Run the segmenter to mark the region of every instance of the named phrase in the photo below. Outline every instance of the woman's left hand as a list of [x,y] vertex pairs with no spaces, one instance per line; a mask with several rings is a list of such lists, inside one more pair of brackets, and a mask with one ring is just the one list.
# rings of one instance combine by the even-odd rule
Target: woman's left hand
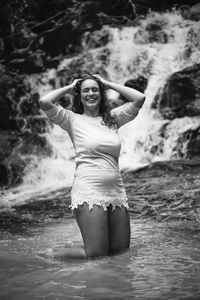
[[108,81],[107,81],[98,74],[93,74],[92,76],[96,77],[101,83],[107,87],[108,87]]

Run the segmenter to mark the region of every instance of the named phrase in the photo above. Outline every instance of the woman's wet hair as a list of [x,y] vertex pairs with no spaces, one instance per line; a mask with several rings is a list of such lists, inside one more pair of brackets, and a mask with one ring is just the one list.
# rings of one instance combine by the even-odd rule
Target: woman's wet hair
[[111,127],[116,128],[117,124],[114,117],[110,114],[111,107],[106,94],[106,88],[98,78],[92,75],[88,74],[84,76],[76,83],[76,84],[74,88],[75,93],[73,101],[72,110],[74,112],[79,114],[83,114],[84,110],[81,100],[81,86],[84,81],[88,79],[91,79],[97,82],[99,87],[100,95],[101,99],[99,105],[99,114],[102,118],[103,119],[103,123],[109,127],[110,129]]

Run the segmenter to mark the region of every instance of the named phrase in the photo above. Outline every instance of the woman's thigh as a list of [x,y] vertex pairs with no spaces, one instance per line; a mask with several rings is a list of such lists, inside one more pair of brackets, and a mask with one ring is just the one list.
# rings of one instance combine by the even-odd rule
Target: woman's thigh
[[104,211],[103,208],[97,205],[94,205],[92,210],[89,210],[88,204],[84,203],[83,205],[79,205],[77,209],[75,209],[75,213],[76,219],[80,229],[83,239],[85,251],[88,258],[108,255],[109,244],[108,237],[108,215],[107,211]]
[[126,207],[123,206],[119,207],[118,206],[113,210],[112,211],[112,206],[109,206],[108,211],[108,219],[109,239],[109,249],[110,253],[113,253],[129,248],[130,244],[130,235],[131,233],[130,228],[130,222],[129,213]]

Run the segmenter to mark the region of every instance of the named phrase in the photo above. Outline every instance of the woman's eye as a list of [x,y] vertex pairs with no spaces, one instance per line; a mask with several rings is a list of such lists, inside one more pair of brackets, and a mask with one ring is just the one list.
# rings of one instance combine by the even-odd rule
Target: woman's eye
[[[91,90],[94,92],[98,92],[99,90],[96,88],[92,88]],[[84,88],[83,92],[86,93],[90,91],[90,89],[85,89]]]

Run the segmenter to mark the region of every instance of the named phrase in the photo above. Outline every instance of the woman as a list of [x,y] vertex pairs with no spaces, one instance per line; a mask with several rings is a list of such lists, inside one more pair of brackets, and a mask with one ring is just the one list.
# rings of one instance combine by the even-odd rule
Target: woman
[[[130,225],[127,199],[118,165],[118,159],[120,151],[120,141],[118,133],[119,128],[136,117],[145,100],[145,96],[134,89],[111,82],[104,79],[99,75],[94,74],[74,80],[72,84],[52,91],[43,96],[40,101],[41,107],[45,112],[49,119],[67,131],[71,139],[74,146],[76,167],[71,194],[71,207],[75,213],[76,220],[78,224],[83,238],[84,247],[72,247],[59,251],[53,251],[53,257],[58,258],[91,258],[109,255],[129,248],[130,240]],[[129,101],[121,106],[110,110],[105,91],[107,89],[113,89],[124,97]],[[67,110],[56,104],[60,98],[67,93],[74,94],[73,110]]]

